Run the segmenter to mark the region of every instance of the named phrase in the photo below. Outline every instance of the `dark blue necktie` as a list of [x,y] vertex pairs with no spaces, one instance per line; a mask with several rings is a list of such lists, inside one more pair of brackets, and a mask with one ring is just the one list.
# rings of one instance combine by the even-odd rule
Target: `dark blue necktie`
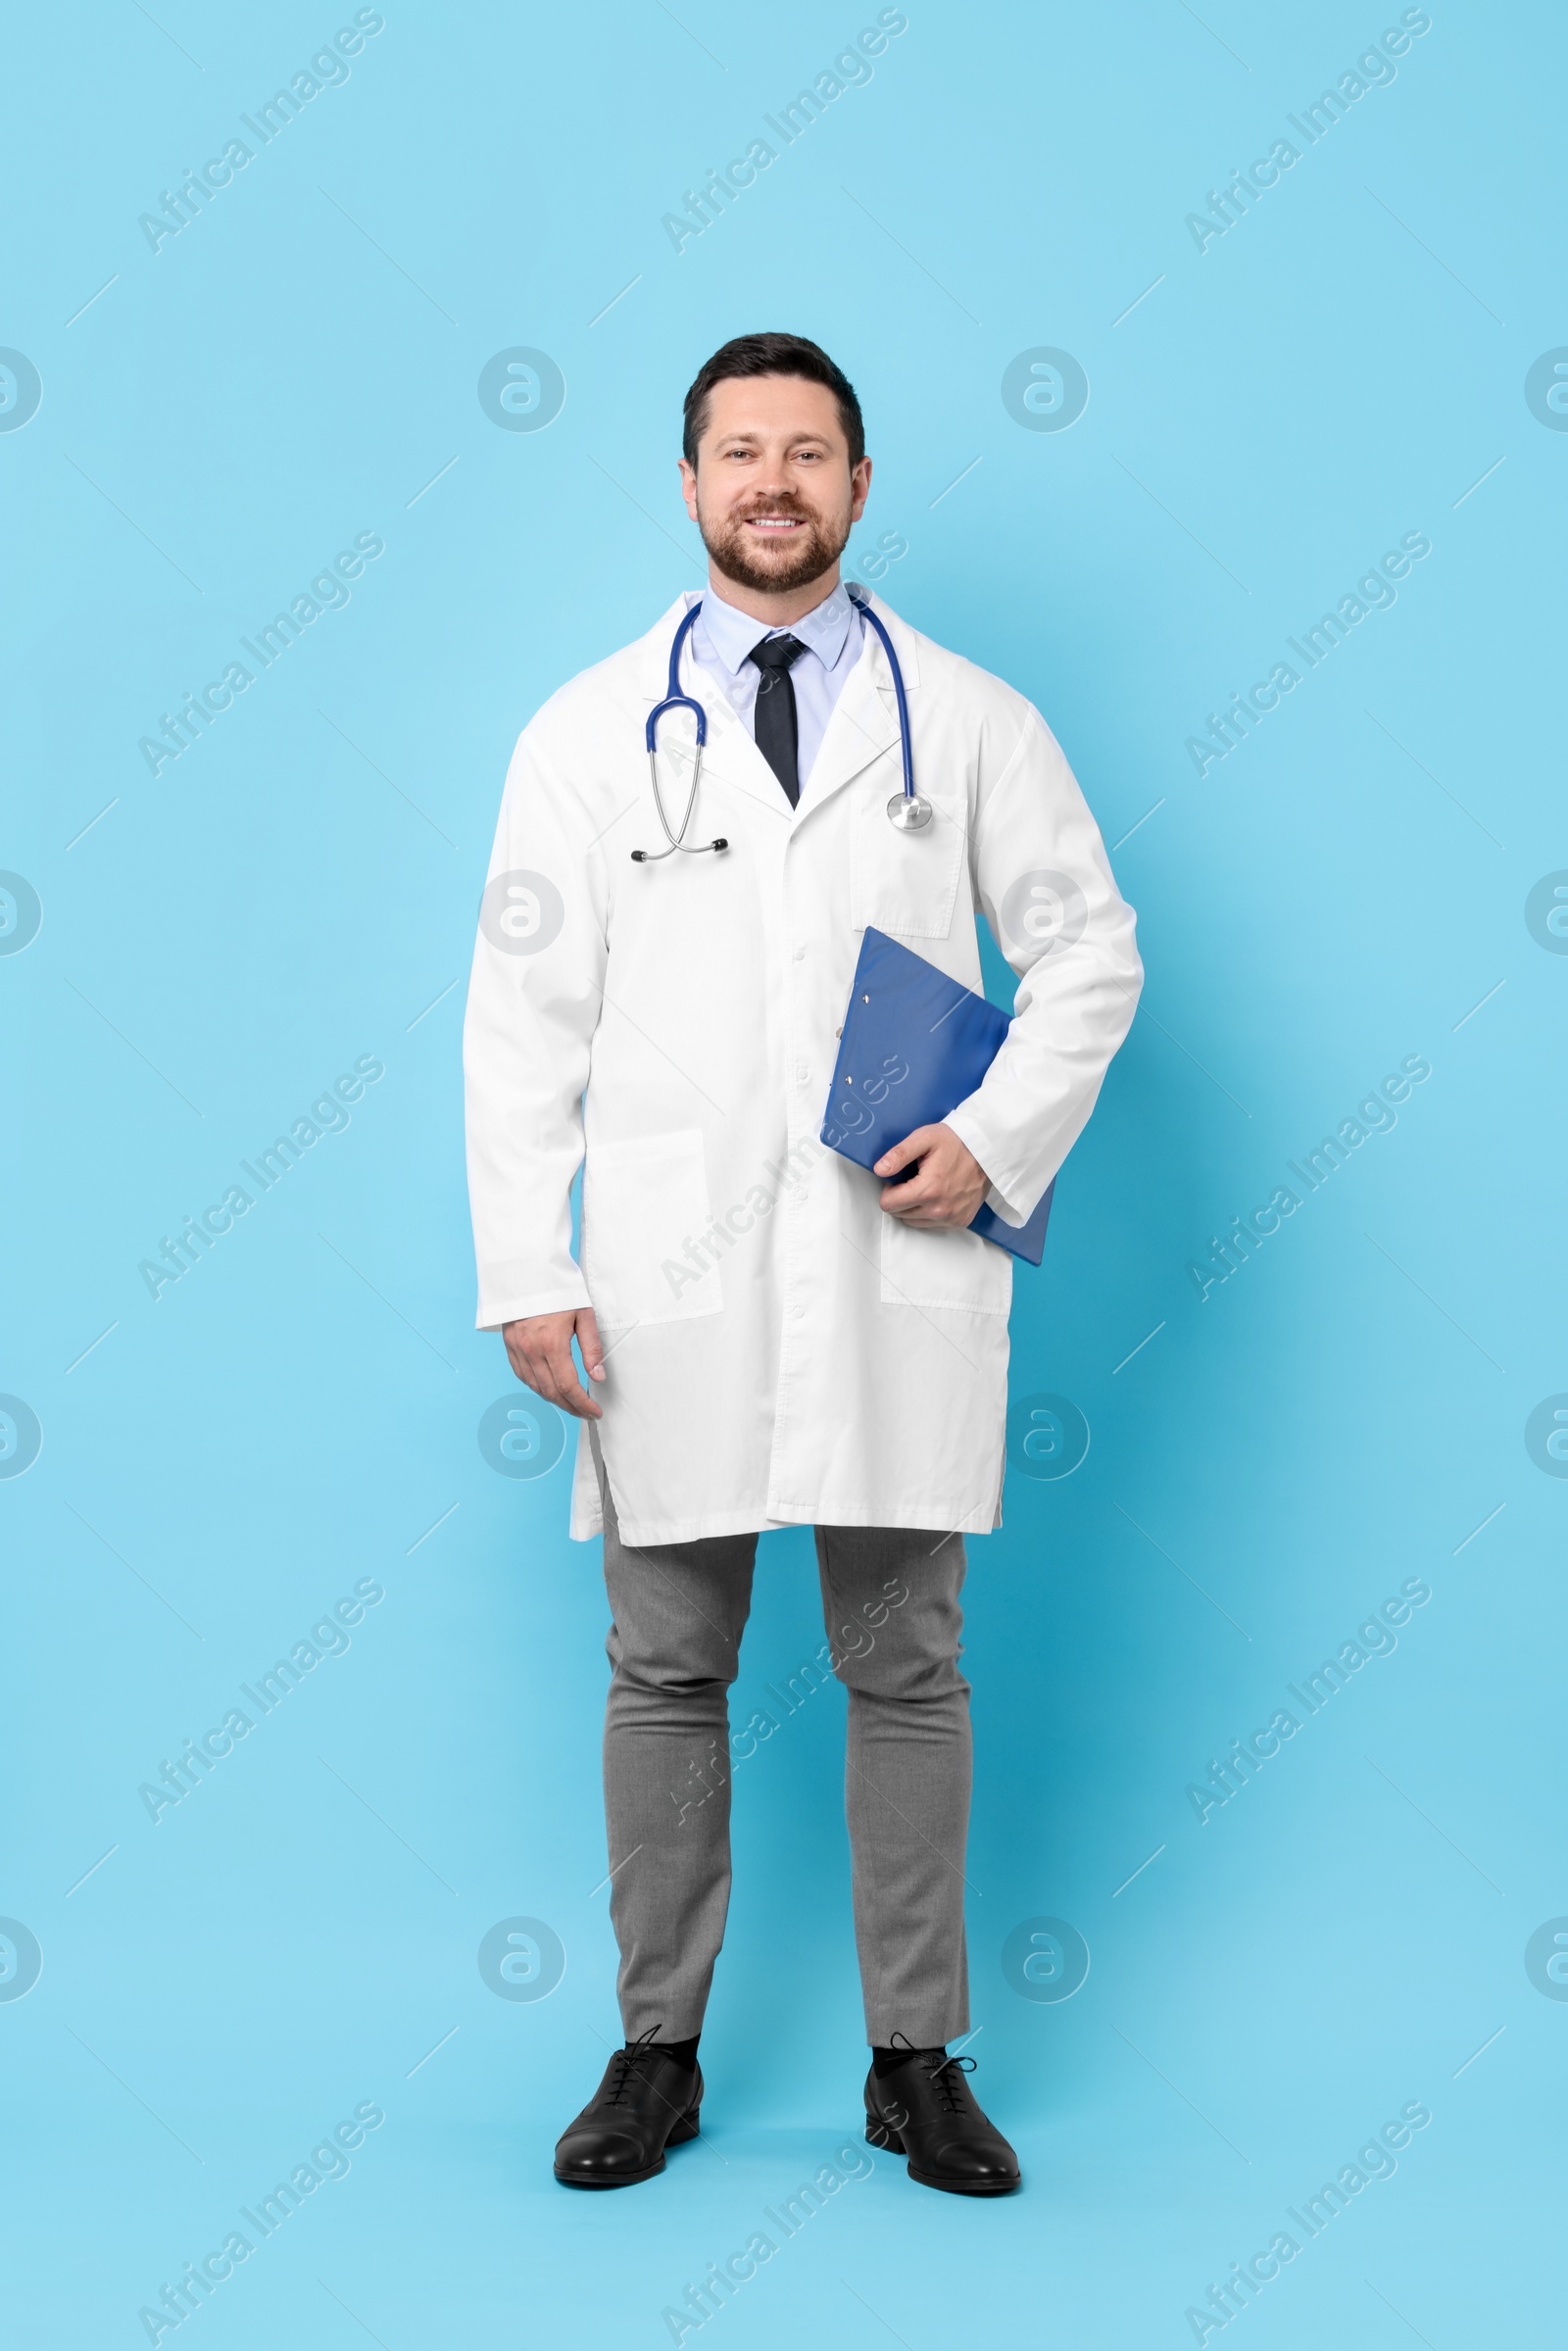
[[798,804],[798,714],[790,667],[808,649],[800,641],[788,633],[768,636],[753,648],[748,658],[760,670],[754,724],[755,741],[780,783],[792,807]]

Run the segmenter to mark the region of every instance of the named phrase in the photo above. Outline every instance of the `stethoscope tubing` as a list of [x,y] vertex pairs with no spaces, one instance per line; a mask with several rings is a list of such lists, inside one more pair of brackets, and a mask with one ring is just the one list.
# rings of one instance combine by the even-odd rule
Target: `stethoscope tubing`
[[[677,852],[693,855],[727,849],[727,840],[720,837],[711,842],[688,847],[683,840],[694,808],[700,782],[707,732],[706,710],[697,699],[682,695],[679,688],[679,663],[681,652],[701,610],[701,598],[681,620],[670,649],[667,697],[654,707],[646,722],[645,739],[650,764],[651,783],[657,813],[669,847],[660,852],[632,851],[633,862],[657,862]],[[657,729],[660,720],[670,709],[687,708],[695,714],[696,750],[691,786],[678,832],[671,832],[663,807],[658,772]]]
[[916,799],[912,769],[911,738],[905,685],[900,664],[889,632],[866,601],[852,588],[847,588],[850,600],[877,634],[886,655],[893,682],[899,722],[904,795],[907,803]]
[[[632,851],[633,861],[656,862],[678,851],[692,856],[728,848],[725,838],[688,848],[684,841],[697,797],[707,734],[707,712],[699,700],[680,692],[679,660],[703,606],[700,597],[680,621],[670,648],[666,696],[653,708],[646,722],[645,737],[656,808],[668,847],[662,852]],[[696,728],[696,752],[691,789],[677,833],[671,831],[663,808],[657,767],[659,722],[668,710],[685,708],[693,711]],[[912,810],[917,806],[912,767],[911,733],[902,669],[888,630],[862,595],[847,585],[851,603],[877,634],[887,659],[894,688],[899,723],[904,802]]]

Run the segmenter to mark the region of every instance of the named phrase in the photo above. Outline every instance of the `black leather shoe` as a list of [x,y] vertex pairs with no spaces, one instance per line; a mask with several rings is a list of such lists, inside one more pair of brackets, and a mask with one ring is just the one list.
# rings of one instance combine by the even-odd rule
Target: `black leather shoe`
[[950,2058],[942,2050],[911,2050],[910,2057],[891,2074],[878,2079],[873,2068],[865,2083],[866,2138],[870,2144],[908,2156],[908,2177],[929,2187],[957,2194],[990,2195],[1008,2193],[1020,2187],[1021,2176],[1013,2149],[981,2110],[964,2081],[976,2062],[970,2057]]
[[558,2181],[577,2187],[610,2188],[642,2182],[665,2169],[665,2148],[697,2136],[704,2084],[700,2067],[683,2068],[653,2041],[655,2029],[612,2056],[596,2095],[563,2134],[556,2148],[554,2171]]

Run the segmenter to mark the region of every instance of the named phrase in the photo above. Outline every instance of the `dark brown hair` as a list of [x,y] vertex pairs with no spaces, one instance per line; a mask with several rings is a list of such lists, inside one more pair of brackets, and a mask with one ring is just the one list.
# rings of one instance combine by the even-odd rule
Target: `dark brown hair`
[[707,426],[710,396],[719,381],[766,376],[793,376],[820,384],[834,394],[853,467],[865,454],[863,418],[856,392],[846,375],[820,347],[805,337],[784,333],[757,333],[734,338],[712,355],[699,371],[684,399],[683,453],[688,463],[696,464],[698,444]]

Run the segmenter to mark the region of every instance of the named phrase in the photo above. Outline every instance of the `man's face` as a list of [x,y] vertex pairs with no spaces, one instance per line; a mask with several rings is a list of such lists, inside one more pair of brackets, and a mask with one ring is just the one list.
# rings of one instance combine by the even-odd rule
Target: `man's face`
[[868,458],[852,467],[836,400],[828,388],[801,378],[782,375],[723,380],[713,390],[695,466],[680,461],[687,511],[698,525],[716,573],[747,588],[764,593],[795,591],[833,569],[865,504],[872,468]]

